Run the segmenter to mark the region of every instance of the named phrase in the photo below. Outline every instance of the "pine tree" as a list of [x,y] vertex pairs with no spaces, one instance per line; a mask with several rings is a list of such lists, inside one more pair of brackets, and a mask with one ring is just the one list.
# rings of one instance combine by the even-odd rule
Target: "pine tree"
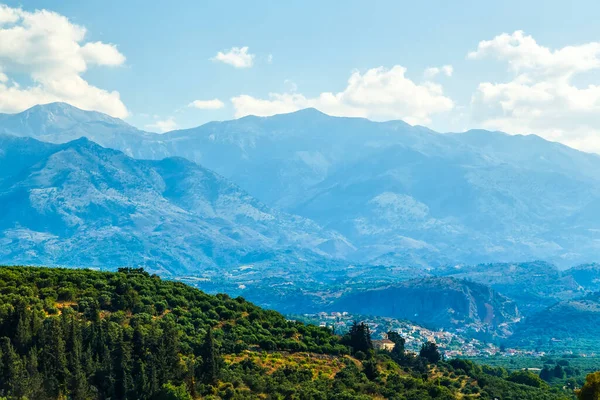
[[32,339],[32,329],[30,317],[30,314],[25,307],[21,305],[17,307],[17,322],[15,335],[14,339],[15,341],[15,345],[20,351],[24,352],[29,346]]
[[149,380],[146,369],[146,355],[144,334],[140,326],[136,325],[134,329],[133,338],[133,349],[132,353],[133,365],[132,375],[135,379],[134,383],[136,395],[138,399],[148,398],[150,390]]
[[5,387],[8,393],[13,397],[19,399],[25,395],[27,390],[27,373],[23,361],[17,353],[9,338],[4,337],[0,339],[0,347],[2,350],[2,363],[5,368],[4,370],[3,379],[5,379]]
[[360,351],[366,354],[373,348],[369,326],[362,321],[359,325],[355,320],[349,332],[349,338],[348,343],[355,353]]
[[78,321],[71,317],[70,324],[70,333],[68,337],[67,347],[69,356],[68,357],[68,362],[70,374],[70,391],[71,397],[75,400],[84,400],[89,398],[89,386],[84,368],[82,364],[83,357],[82,340],[80,325]]
[[67,379],[68,375],[66,351],[61,324],[57,318],[48,318],[44,323],[40,337],[40,364],[45,387],[48,394],[53,397],[57,398],[63,395],[67,392]]
[[441,359],[441,355],[435,342],[427,342],[422,345],[419,355],[426,360],[431,363],[438,363]]
[[212,329],[208,328],[202,348],[201,354],[203,363],[202,364],[202,373],[204,382],[208,384],[215,384],[218,376],[218,370],[217,359],[214,340],[213,338]]
[[116,340],[114,343],[113,356],[114,364],[113,369],[115,377],[115,395],[116,399],[127,399],[133,386],[133,382],[131,374],[130,357],[129,350],[123,338],[123,331],[119,327],[117,334]]
[[388,339],[394,343],[394,347],[391,353],[392,358],[396,359],[400,359],[404,357],[405,351],[405,340],[399,333],[392,331],[387,333]]
[[38,359],[37,352],[37,348],[33,347],[29,352],[27,356],[26,363],[26,369],[28,377],[27,386],[27,397],[30,399],[34,399],[43,398],[43,382],[42,377],[39,371]]

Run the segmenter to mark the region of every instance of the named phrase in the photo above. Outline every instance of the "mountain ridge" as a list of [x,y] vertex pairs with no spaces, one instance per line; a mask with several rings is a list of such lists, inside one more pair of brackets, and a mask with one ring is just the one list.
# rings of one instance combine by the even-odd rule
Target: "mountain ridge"
[[[27,159],[20,157],[24,141],[31,148],[31,139],[0,136],[0,142],[4,141],[3,151],[0,155],[0,167],[6,159],[15,168],[3,170],[0,176],[0,203],[5,211],[0,218],[1,242],[5,245],[0,257],[4,263],[24,263],[79,266],[108,266],[139,265],[139,260],[145,260],[145,266],[155,271],[183,273],[199,269],[218,269],[232,263],[236,266],[254,252],[256,261],[277,257],[278,251],[285,249],[328,257],[318,246],[331,240],[352,247],[341,235],[324,231],[311,221],[270,209],[234,184],[217,174],[184,158],[169,158],[159,161],[138,160],[128,157],[118,150],[104,148],[85,138],[58,145],[49,145],[33,141],[40,148]],[[19,165],[12,161],[15,157],[21,160]],[[345,251],[342,246],[336,251]]]
[[469,281],[448,277],[426,277],[373,288],[367,290],[347,293],[334,302],[331,309],[348,311],[353,314],[382,316],[410,320],[436,328],[453,329],[477,332],[484,332],[494,335],[509,336],[515,323],[522,317],[513,301],[485,285]]
[[[140,159],[157,159],[179,156],[203,165],[235,183],[270,207],[313,220],[320,225],[338,231],[360,249],[351,258],[363,263],[382,262],[389,265],[437,266],[542,259],[563,267],[595,261],[600,245],[600,157],[529,135],[523,136],[477,130],[464,133],[442,134],[420,126],[411,126],[401,121],[375,122],[360,118],[331,117],[314,110],[301,110],[295,113],[208,123],[199,127],[157,135],[135,130],[121,133],[118,127],[96,130],[93,124],[42,138],[52,142],[61,142],[83,133],[102,146],[120,150],[129,156]],[[0,119],[0,133],[6,131],[7,117]]]

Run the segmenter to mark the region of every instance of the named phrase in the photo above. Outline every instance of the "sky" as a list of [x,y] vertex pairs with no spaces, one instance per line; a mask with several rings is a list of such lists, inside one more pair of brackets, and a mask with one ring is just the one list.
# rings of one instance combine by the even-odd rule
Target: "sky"
[[600,152],[600,27],[596,19],[600,12],[600,2],[525,1],[432,1],[412,2],[390,1],[176,1],[61,1],[5,1],[0,8],[0,112],[15,113],[40,103],[64,101],[81,108],[101,111],[122,119],[139,128],[158,133],[251,114],[265,116],[314,107],[330,115],[364,117],[379,121],[400,119],[444,132],[481,128],[517,134],[535,134],[585,151]]

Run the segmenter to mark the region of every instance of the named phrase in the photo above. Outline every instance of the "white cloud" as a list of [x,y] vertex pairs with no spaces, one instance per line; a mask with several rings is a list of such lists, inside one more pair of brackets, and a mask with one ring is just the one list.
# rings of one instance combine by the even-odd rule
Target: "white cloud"
[[468,58],[476,60],[491,57],[507,63],[512,76],[511,80],[499,83],[485,82],[480,83],[471,100],[473,118],[485,128],[502,130],[511,133],[535,133],[547,139],[564,143],[570,146],[589,151],[600,151],[600,86],[591,84],[587,85],[577,85],[573,82],[574,77],[584,72],[600,69],[600,41],[574,46],[568,46],[553,50],[538,44],[531,36],[526,36],[521,30],[510,34],[503,33],[491,40],[480,42],[477,50],[469,53]]
[[158,120],[151,124],[147,124],[145,127],[153,131],[158,131],[159,133],[163,133],[174,130],[178,127],[178,125],[174,119],[173,117],[170,117],[164,120]]
[[5,24],[14,23],[19,20],[19,11],[21,10],[11,8],[5,5],[1,4],[0,5],[0,26]]
[[441,73],[448,77],[451,77],[453,73],[453,66],[451,65],[445,65],[441,67],[430,67],[425,69],[424,73],[424,77],[427,79],[432,79]]
[[[117,66],[125,63],[125,58],[117,49],[115,45],[98,42],[84,42],[86,31],[84,27],[71,23],[65,16],[46,10],[38,10],[31,12],[0,5],[0,68],[4,77],[0,81],[0,112],[18,112],[37,104],[58,101],[67,102],[83,109],[98,110],[116,117],[125,118],[128,114],[127,109],[120,99],[119,93],[115,91],[111,92],[95,87],[83,79],[81,75],[92,65],[105,66]],[[30,86],[22,88],[8,79],[13,73],[19,74],[27,73],[33,82]]]
[[190,103],[188,106],[189,107],[200,109],[204,109],[213,110],[220,109],[224,107],[224,103],[220,100],[216,98],[215,99],[209,100],[196,100]]
[[488,41],[481,41],[476,51],[470,52],[467,57],[471,59],[480,59],[490,56],[502,61],[508,62],[510,69],[516,73],[525,72],[531,74],[538,74],[554,76],[569,76],[581,72],[600,68],[600,42],[591,42],[586,44],[574,46],[568,46],[555,50],[539,45],[532,36],[526,36],[523,31],[516,31],[511,34],[504,33]]
[[272,63],[273,59],[273,55],[271,54],[270,53],[267,57],[267,63],[270,64]]
[[261,99],[246,95],[239,95],[231,99],[235,110],[235,117],[241,117],[247,115],[267,116],[282,113],[290,112],[309,107],[314,107],[330,115],[367,117],[375,120],[396,119],[402,119],[413,124],[426,124],[430,122],[431,115],[449,111],[454,107],[453,101],[444,95],[442,87],[431,82],[416,84],[405,76],[406,70],[403,66],[395,66],[389,69],[382,67],[370,69],[363,74],[357,71],[352,73],[344,90],[338,93],[324,92],[316,97],[309,97],[296,93],[270,93],[268,99]]
[[101,42],[91,42],[84,45],[81,49],[82,54],[84,58],[88,63],[92,64],[110,66],[117,66],[122,65],[125,61],[125,57],[120,53],[115,45],[111,44],[105,44]]
[[255,55],[248,53],[249,48],[246,46],[241,48],[237,47],[232,47],[229,51],[225,52],[218,52],[216,56],[210,59],[213,61],[216,61],[225,63],[233,66],[237,68],[247,68],[252,67],[254,61]]

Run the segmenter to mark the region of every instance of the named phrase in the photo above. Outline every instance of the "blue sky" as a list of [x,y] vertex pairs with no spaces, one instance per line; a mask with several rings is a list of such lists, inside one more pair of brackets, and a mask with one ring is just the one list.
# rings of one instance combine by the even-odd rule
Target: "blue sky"
[[[479,127],[504,130],[514,133],[534,133],[589,151],[600,151],[600,88],[600,29],[595,19],[600,13],[600,4],[590,1],[570,5],[556,1],[451,2],[335,1],[234,1],[122,2],[112,1],[6,1],[4,14],[13,9],[23,13],[3,20],[0,12],[0,35],[17,26],[32,30],[36,23],[42,33],[48,24],[66,44],[59,52],[49,45],[40,51],[23,32],[24,47],[30,46],[32,54],[66,52],[50,66],[32,65],[14,49],[0,48],[0,69],[4,75],[4,97],[0,86],[0,111],[16,112],[36,101],[65,100],[83,108],[97,109],[119,117],[140,128],[152,130],[191,127],[213,120],[225,120],[250,113],[264,115],[312,106],[334,115],[362,116],[377,120],[402,119],[443,131],[455,131]],[[219,51],[226,54],[233,48],[247,47],[246,53],[252,55],[252,65],[241,68],[214,59]],[[54,27],[61,25],[41,18],[28,22],[41,8],[52,12],[66,24],[86,29],[83,36]],[[74,56],[69,39],[80,45],[101,42],[103,46],[89,46]],[[189,107],[196,99],[203,108]],[[481,41],[491,41],[487,46],[478,47]]]

